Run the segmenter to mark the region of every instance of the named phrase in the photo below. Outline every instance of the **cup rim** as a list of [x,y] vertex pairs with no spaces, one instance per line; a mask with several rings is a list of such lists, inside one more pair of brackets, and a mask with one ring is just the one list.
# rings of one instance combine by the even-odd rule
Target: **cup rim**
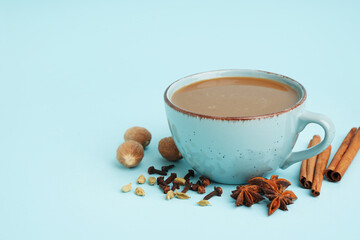
[[[175,81],[169,85],[165,91],[164,96],[165,103],[170,107],[177,111],[190,116],[201,118],[216,120],[239,121],[244,121],[260,119],[271,118],[291,111],[303,104],[307,97],[306,91],[302,84],[291,78],[280,74],[274,73],[268,71],[248,69],[222,69],[220,70],[206,71],[193,74],[183,77]],[[187,78],[196,76],[197,75],[212,73],[223,72],[227,71],[246,71],[259,72],[283,78],[289,80],[302,89],[303,95],[298,101],[297,103],[290,107],[278,112],[260,115],[255,116],[233,117],[224,117],[207,115],[193,112],[183,109],[179,107],[172,103],[168,96],[168,92],[171,87],[175,84]],[[207,80],[205,79],[199,80],[200,81]],[[285,84],[289,86],[288,84],[284,83]]]

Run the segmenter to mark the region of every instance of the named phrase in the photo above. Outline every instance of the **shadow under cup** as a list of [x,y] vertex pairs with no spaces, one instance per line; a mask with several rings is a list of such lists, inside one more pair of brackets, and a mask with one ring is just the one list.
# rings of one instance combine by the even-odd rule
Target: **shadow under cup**
[[[257,176],[264,176],[287,164],[290,165],[301,160],[311,154],[307,150],[291,154],[299,132],[310,122],[321,124],[315,121],[302,121],[301,116],[306,112],[303,104],[306,98],[306,91],[301,84],[285,76],[268,72],[256,70],[220,70],[191,75],[176,81],[167,88],[164,95],[166,112],[170,129],[174,140],[185,161],[194,169],[201,174],[206,176],[213,180],[221,183],[234,184],[246,183],[248,179]],[[182,109],[171,102],[172,95],[180,88],[199,81],[224,77],[246,77],[263,78],[280,82],[292,87],[299,96],[298,102],[290,108],[274,113],[251,117],[218,117],[199,114]],[[302,156],[298,154],[308,152]],[[323,140],[322,144],[326,145]]]

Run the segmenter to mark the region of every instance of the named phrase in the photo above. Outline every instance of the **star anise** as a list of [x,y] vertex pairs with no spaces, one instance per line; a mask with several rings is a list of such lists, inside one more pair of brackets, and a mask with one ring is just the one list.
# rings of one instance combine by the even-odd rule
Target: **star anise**
[[249,180],[248,182],[251,184],[258,185],[262,190],[264,194],[271,202],[268,204],[269,210],[268,214],[270,215],[274,213],[278,209],[286,211],[287,209],[287,205],[294,203],[292,202],[298,198],[293,192],[289,190],[285,190],[291,183],[284,179],[278,179],[278,176],[274,175],[270,179],[266,179],[261,177],[257,177]]
[[261,189],[259,186],[255,185],[240,185],[239,187],[238,185],[236,190],[232,191],[231,197],[235,199],[236,199],[235,206],[240,206],[244,205],[248,207],[249,207],[258,202],[259,202],[264,199],[260,194]]

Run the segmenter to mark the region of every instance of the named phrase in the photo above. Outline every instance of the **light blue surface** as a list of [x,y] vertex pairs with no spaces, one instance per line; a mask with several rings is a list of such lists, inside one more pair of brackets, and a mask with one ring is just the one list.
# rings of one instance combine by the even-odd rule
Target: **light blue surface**
[[[338,238],[341,234],[348,239],[356,239],[360,233],[358,225],[360,189],[359,185],[360,155],[358,155],[340,183],[331,183],[324,181],[320,197],[315,198],[298,186],[299,163],[276,173],[294,183],[290,187],[299,197],[287,212],[279,211],[268,218],[265,201],[252,207],[236,207],[229,195],[234,186],[224,186],[224,197],[211,199],[213,206],[202,208],[194,205],[202,196],[192,193],[190,200],[165,200],[158,188],[144,185],[146,195],[143,199],[131,193],[120,193],[121,186],[133,181],[151,165],[160,166],[166,164],[157,151],[157,142],[163,137],[170,135],[163,105],[163,92],[170,83],[179,78],[193,73],[217,69],[242,68],[267,70],[294,78],[304,85],[308,94],[307,109],[326,114],[334,121],[337,131],[333,146],[336,150],[349,129],[360,124],[359,98],[360,6],[357,1],[272,1],[253,1],[247,3],[238,1],[73,1],[58,3],[13,0],[0,2],[0,239],[153,239],[157,238],[182,239],[205,239],[262,237],[268,240],[273,239]],[[153,138],[142,163],[135,169],[125,169],[116,162],[115,152],[126,129],[135,125],[144,126],[152,132]],[[299,139],[296,150],[306,148],[309,138],[315,133],[322,133],[321,128],[309,126]],[[187,165],[180,161],[175,170],[181,175],[186,173]]]

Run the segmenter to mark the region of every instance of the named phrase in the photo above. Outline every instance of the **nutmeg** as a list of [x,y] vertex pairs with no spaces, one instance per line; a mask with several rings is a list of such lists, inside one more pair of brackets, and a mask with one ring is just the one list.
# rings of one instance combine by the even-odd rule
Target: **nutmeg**
[[143,159],[144,155],[144,150],[141,144],[135,141],[129,140],[130,141],[126,141],[118,147],[116,156],[118,161],[123,165],[128,168],[136,167],[141,161]]
[[169,161],[176,161],[182,158],[182,156],[175,144],[175,143],[172,137],[167,137],[160,140],[158,145],[158,149],[160,153],[163,157]]
[[137,126],[130,128],[125,132],[124,137],[125,141],[132,140],[137,142],[141,144],[144,148],[150,144],[151,138],[152,137],[150,132],[146,129],[142,127],[135,127]]

